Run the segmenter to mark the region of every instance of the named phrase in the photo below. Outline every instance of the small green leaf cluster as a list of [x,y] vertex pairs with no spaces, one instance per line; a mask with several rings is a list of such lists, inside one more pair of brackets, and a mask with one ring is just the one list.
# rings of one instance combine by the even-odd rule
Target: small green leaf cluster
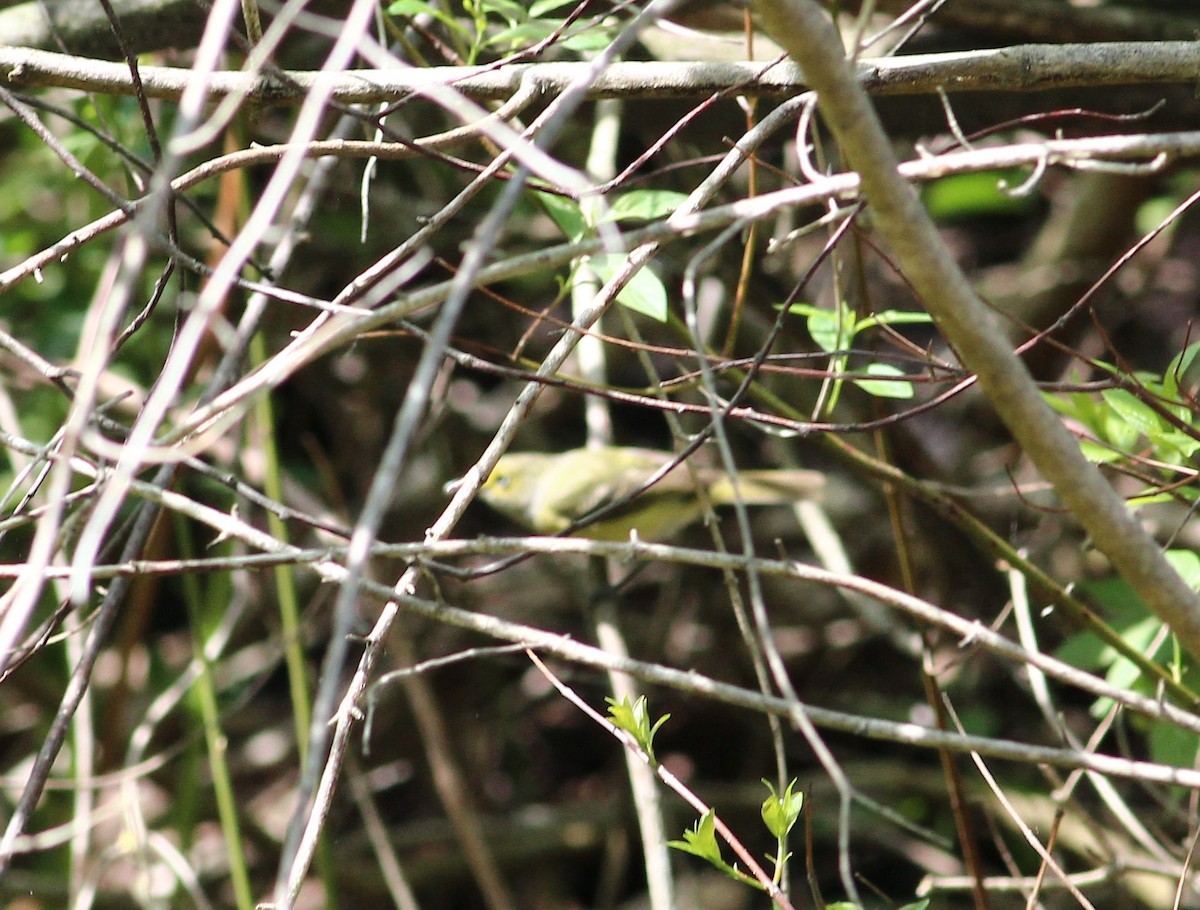
[[[634,190],[609,199],[606,206],[582,204],[575,200],[546,193],[535,194],[547,212],[570,241],[577,242],[594,235],[597,225],[635,220],[652,221],[667,217],[687,198],[683,193],[664,190]],[[650,268],[641,268],[617,296],[616,302],[636,312],[660,322],[666,322],[668,311],[667,292],[661,280]],[[623,254],[604,253],[581,258],[578,264],[590,268],[602,282],[607,282],[620,270],[626,260]]]
[[[768,781],[762,781],[770,792],[761,805],[760,813],[764,824],[777,842],[777,852],[768,858],[774,865],[773,883],[777,885],[781,882],[791,855],[786,848],[787,837],[800,815],[804,800],[804,793],[796,790],[796,782],[794,778],[779,795]],[[683,832],[683,839],[669,842],[669,846],[701,858],[729,877],[759,889],[765,889],[761,882],[724,860],[716,836],[715,813],[710,808],[692,828]]]
[[776,838],[777,846],[776,855],[769,857],[774,867],[773,881],[777,884],[781,882],[791,853],[787,851],[787,839],[792,828],[800,816],[804,801],[804,793],[796,790],[796,779],[790,781],[782,794],[778,794],[772,784],[765,779],[761,782],[767,787],[769,794],[763,801],[760,808],[760,815],[769,832]]
[[698,820],[692,828],[684,831],[681,840],[668,841],[668,846],[701,858],[730,878],[763,891],[763,885],[754,878],[725,861],[721,853],[715,830],[716,822],[715,812],[710,809]]
[[[1196,668],[1186,661],[1177,641],[1161,621],[1151,613],[1123,579],[1112,577],[1086,583],[1084,590],[1089,599],[1101,608],[1107,623],[1130,649],[1165,667],[1172,680],[1195,691],[1197,680]],[[1159,695],[1159,681],[1149,677],[1129,659],[1091,632],[1082,632],[1070,637],[1057,652],[1058,658],[1084,669],[1103,672],[1106,680],[1115,687],[1148,695]],[[1129,722],[1147,736],[1151,760],[1176,766],[1191,767],[1200,753],[1200,739],[1195,734],[1165,722],[1129,715]],[[1171,550],[1164,555],[1192,589],[1200,590],[1200,556],[1189,550]],[[1092,716],[1103,717],[1112,707],[1112,699],[1100,698],[1091,705]]]
[[[775,856],[768,857],[774,865],[773,884],[778,886],[782,881],[791,855],[786,849],[786,840],[800,816],[804,803],[804,793],[796,789],[796,780],[792,779],[780,795],[768,781],[762,781],[770,793],[761,804],[760,814],[767,829],[777,839],[778,849]],[[716,818],[714,810],[709,810],[691,828],[683,832],[682,840],[671,841],[668,846],[701,858],[730,878],[760,890],[766,890],[761,882],[725,861],[722,855],[716,834]],[[860,910],[859,906],[848,901],[825,904],[827,910]],[[900,910],[926,910],[929,904],[927,899],[903,906]]]
[[[859,318],[842,300],[834,310],[803,303],[789,305],[788,313],[805,317],[807,329],[814,342],[831,357],[831,370],[838,376],[833,380],[828,406],[831,410],[836,403],[843,381],[841,377],[846,371],[855,339],[863,332],[876,327],[909,324],[928,324],[933,321],[929,314],[919,311],[885,310]],[[850,379],[858,388],[875,397],[897,399],[911,399],[914,394],[912,382],[904,378],[904,372],[893,364],[871,361],[863,369],[861,378]]]
[[640,696],[632,705],[626,697],[619,702],[611,697],[605,699],[609,705],[609,719],[618,728],[633,736],[638,746],[646,755],[652,766],[658,765],[653,748],[653,739],[659,728],[669,719],[670,715],[665,714],[655,722],[651,724],[646,697]]
[[[767,857],[774,867],[771,883],[776,889],[783,881],[791,854],[787,849],[787,840],[803,810],[805,797],[793,778],[780,794],[771,783],[764,779],[763,783],[769,792],[760,805],[760,816],[769,833],[775,838],[777,846],[775,854]],[[668,846],[701,858],[728,877],[757,889],[767,891],[766,884],[723,859],[717,834],[717,818],[714,810],[708,809],[691,828],[684,830],[681,839],[668,842]],[[653,745],[654,736],[671,715],[667,714],[652,722],[646,698],[640,695],[636,700],[607,698],[609,720],[618,728],[633,737],[652,765],[657,766]],[[827,905],[828,910],[859,910],[858,906],[846,901]],[[929,904],[927,899],[903,906],[900,910],[926,910]]]
[[474,64],[488,51],[504,54],[515,53],[559,33],[556,45],[578,52],[596,51],[605,47],[611,39],[612,27],[605,22],[587,21],[568,24],[567,20],[553,14],[564,8],[573,8],[577,0],[539,0],[528,5],[514,0],[462,0],[462,8],[467,17],[458,16],[439,0],[394,0],[388,7],[388,13],[399,18],[425,14],[442,25],[469,64]]
[[[1197,383],[1199,341],[1174,357],[1162,374],[1123,371],[1111,364],[1097,364],[1118,383],[1097,393],[1079,391],[1046,393],[1046,400],[1059,413],[1074,423],[1084,455],[1093,462],[1135,468],[1141,476],[1158,477],[1169,483],[1191,473],[1200,439],[1193,388]],[[1114,577],[1090,582],[1083,587],[1089,598],[1101,607],[1108,623],[1130,649],[1165,667],[1172,680],[1190,688],[1195,686],[1196,670],[1188,665],[1175,639],[1159,618],[1151,614],[1125,581]],[[1148,678],[1138,666],[1092,632],[1072,636],[1059,651],[1059,657],[1077,666],[1104,672],[1108,682],[1117,687],[1154,695],[1160,681]],[[1182,766],[1192,766],[1200,749],[1200,738],[1169,724],[1135,719],[1134,723],[1148,736],[1152,760]],[[1164,555],[1190,587],[1200,591],[1200,555],[1189,549],[1170,549]],[[1154,483],[1129,503],[1135,508],[1179,497],[1189,501],[1197,500],[1195,485],[1177,486],[1169,493]],[[1091,706],[1094,716],[1101,716],[1113,707],[1110,699],[1099,699]]]
[[[1103,390],[1098,396],[1087,392],[1048,393],[1045,398],[1056,411],[1076,423],[1086,434],[1081,439],[1081,450],[1089,460],[1101,464],[1132,462],[1135,456],[1141,465],[1149,464],[1165,469],[1181,465],[1191,468],[1194,456],[1200,448],[1200,429],[1196,425],[1196,402],[1186,390],[1192,381],[1200,346],[1200,342],[1193,344],[1173,359],[1161,376],[1140,371],[1125,379],[1115,365],[1098,364],[1121,382],[1119,386]],[[1153,491],[1131,503],[1138,505],[1170,499],[1169,494]],[[1176,492],[1190,499],[1196,499],[1195,489],[1185,487]]]

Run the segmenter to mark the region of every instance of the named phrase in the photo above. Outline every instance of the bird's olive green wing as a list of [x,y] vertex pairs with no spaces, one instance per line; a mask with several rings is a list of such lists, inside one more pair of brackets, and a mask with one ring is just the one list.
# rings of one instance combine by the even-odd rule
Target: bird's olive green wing
[[612,504],[631,498],[643,488],[647,480],[667,462],[662,453],[634,448],[604,448],[592,450],[581,450],[555,466],[553,488],[559,492],[553,497],[557,502],[555,508],[569,518],[564,526]]

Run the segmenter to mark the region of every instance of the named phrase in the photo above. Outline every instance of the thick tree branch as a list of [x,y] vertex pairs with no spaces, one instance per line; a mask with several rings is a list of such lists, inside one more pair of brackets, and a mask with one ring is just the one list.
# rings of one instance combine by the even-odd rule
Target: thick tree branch
[[[1200,43],[1193,42],[1040,45],[870,60],[859,63],[854,75],[865,90],[876,95],[929,94],[942,87],[948,91],[1031,92],[1077,87],[1183,84],[1194,83],[1200,70]],[[509,99],[527,79],[549,95],[563,92],[588,67],[588,63],[533,63],[502,66],[365,69],[334,73],[290,71],[277,76],[225,71],[214,74],[210,91],[215,95],[242,94],[257,103],[298,103],[317,85],[330,88],[332,98],[343,103],[389,102],[437,86],[449,87],[477,101]],[[704,97],[718,91],[732,91],[749,96],[790,97],[809,87],[798,68],[788,62],[768,68],[762,63],[702,62],[626,62],[614,64],[594,81],[589,98],[619,97],[627,100]],[[0,44],[0,84],[13,88],[56,87],[115,94],[134,94],[127,65]],[[148,96],[174,101],[195,77],[189,69],[146,65],[139,70]]]

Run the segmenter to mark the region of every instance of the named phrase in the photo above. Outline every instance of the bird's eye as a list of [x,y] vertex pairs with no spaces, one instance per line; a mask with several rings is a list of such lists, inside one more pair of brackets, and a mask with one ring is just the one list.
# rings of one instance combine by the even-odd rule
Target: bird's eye
[[512,475],[502,474],[498,474],[491,477],[490,485],[494,486],[501,489],[505,488],[510,485],[512,479]]

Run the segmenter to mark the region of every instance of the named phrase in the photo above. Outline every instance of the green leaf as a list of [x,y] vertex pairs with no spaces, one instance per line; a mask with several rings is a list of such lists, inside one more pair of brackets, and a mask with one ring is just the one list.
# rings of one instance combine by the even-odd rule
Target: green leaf
[[1133,429],[1149,438],[1156,433],[1161,433],[1166,427],[1162,418],[1150,407],[1126,389],[1107,389],[1101,394],[1104,401]]
[[1129,508],[1135,510],[1147,505],[1169,502],[1173,501],[1172,495],[1167,493],[1153,493],[1145,495],[1132,497],[1127,500],[1127,504]]
[[1053,409],[1064,416],[1075,420],[1094,432],[1099,432],[1102,424],[1100,409],[1094,397],[1086,393],[1078,392],[1061,394],[1045,393],[1044,398]]
[[[787,310],[789,314],[807,317],[815,313],[826,311],[822,308],[811,304],[798,302],[788,305]],[[783,304],[777,304],[776,309],[783,309]]]
[[[559,19],[532,19],[527,21],[515,22],[508,27],[496,32],[489,37],[486,44],[490,46],[507,46],[511,48],[525,47],[543,41],[562,28],[565,20]],[[584,27],[573,25],[560,35],[557,41],[558,45],[579,51],[605,48],[611,41],[611,29],[593,25]]]
[[[1108,624],[1121,634],[1146,616],[1146,610],[1142,602],[1118,575],[1091,581],[1085,585],[1085,593],[1103,608],[1103,613]],[[1085,631],[1071,635],[1056,651],[1056,656],[1066,662],[1087,670],[1097,670],[1109,665],[1116,656],[1116,652],[1093,632]]]
[[[909,380],[889,379],[854,379],[854,383],[864,391],[876,397],[895,399],[911,399],[914,395],[913,384]],[[868,364],[865,371],[868,375],[877,376],[899,377],[904,376],[903,371],[891,364],[877,363]]]
[[1178,728],[1165,722],[1158,722],[1150,726],[1149,737],[1152,760],[1159,763],[1169,764],[1174,767],[1193,767],[1196,761],[1200,740],[1196,733]]
[[669,216],[687,199],[687,195],[680,192],[664,190],[648,190],[632,190],[613,199],[603,217],[602,221],[647,220],[655,220]]
[[1192,456],[1200,447],[1200,442],[1183,432],[1173,428],[1161,433],[1154,434],[1151,439],[1155,446],[1157,459],[1174,464],[1184,464],[1190,462]]
[[742,872],[735,867],[728,864],[722,859],[715,832],[715,813],[710,809],[695,825],[693,829],[684,831],[682,841],[669,841],[668,846],[702,858],[734,880],[762,890],[764,886],[754,878]]
[[434,6],[424,0],[394,0],[387,8],[387,12],[392,15],[403,16],[408,16],[426,13],[434,16],[438,11]]
[[584,236],[587,230],[587,225],[578,202],[567,197],[547,193],[535,192],[534,195],[567,238],[572,241],[578,241]]
[[715,813],[710,809],[695,823],[694,828],[683,831],[683,841],[668,841],[668,846],[697,856],[719,867],[725,867],[715,834]]
[[853,316],[844,304],[833,310],[804,303],[793,303],[788,308],[788,313],[806,317],[806,327],[813,340],[823,351],[830,353],[848,347],[855,331],[855,321]]
[[1105,464],[1114,462],[1124,457],[1122,453],[1115,450],[1112,446],[1097,442],[1090,439],[1085,438],[1080,440],[1081,453],[1090,461],[1096,464]]
[[[641,268],[616,297],[618,303],[659,322],[665,322],[668,314],[668,300],[666,288],[656,274],[650,268]],[[534,193],[537,199],[569,240],[578,241],[590,231],[580,203],[568,198],[544,193]],[[587,264],[603,282],[607,282],[624,266],[626,259],[625,254],[599,254],[586,258]]]
[[795,792],[796,780],[790,781],[782,795],[776,793],[772,784],[764,779],[763,782],[770,792],[761,805],[760,814],[766,827],[777,840],[784,840],[800,816],[804,801],[804,792]]
[[814,342],[827,354],[847,348],[853,337],[853,320],[845,310],[840,313],[826,309],[815,308],[808,314],[807,329]]
[[484,43],[489,47],[516,48],[526,47],[535,44],[549,36],[554,30],[554,23],[548,20],[517,23],[491,34]]
[[870,315],[861,320],[856,330],[861,332],[865,328],[877,325],[928,324],[934,323],[931,315],[923,311],[895,310],[884,310]]
[[592,52],[602,50],[610,45],[615,27],[606,27],[594,25],[590,27],[572,31],[562,40],[558,44],[567,49],[578,52]]
[[469,33],[456,18],[447,14],[438,4],[426,2],[426,0],[395,0],[387,7],[389,15],[410,17],[424,14],[428,14],[447,27],[461,35],[465,35]]
[[[1084,588],[1086,593],[1100,608],[1110,627],[1115,630],[1128,648],[1141,653],[1151,660],[1160,662],[1170,658],[1173,644],[1168,636],[1152,654],[1148,648],[1162,630],[1162,621],[1149,614],[1141,600],[1123,579],[1113,576],[1087,583]],[[1143,681],[1140,669],[1093,633],[1084,632],[1072,636],[1058,651],[1059,658],[1086,669],[1104,669],[1107,682],[1123,688],[1137,686],[1137,691],[1149,692],[1151,683]],[[1111,700],[1101,698],[1091,706],[1092,716],[1102,716],[1111,706]]]
[[659,729],[671,715],[665,714],[651,726],[646,696],[640,696],[632,705],[626,697],[619,702],[610,697],[605,699],[609,705],[609,718],[615,726],[633,736],[652,764],[656,763],[653,746],[653,739]]
[[578,0],[538,0],[530,5],[529,12],[530,18],[540,18],[549,13],[566,6],[575,4]]
[[[665,287],[651,269],[645,267],[638,271],[617,296],[617,302],[634,311],[660,322],[665,322],[668,314],[668,301]],[[588,264],[605,283],[620,271],[626,260],[625,254],[603,254],[587,258]]]
[[1200,351],[1200,342],[1194,342],[1173,359],[1163,374],[1164,392],[1168,397],[1173,399],[1178,397],[1180,384],[1189,385],[1197,379],[1192,375],[1192,368]]
[[[1139,206],[1135,215],[1134,230],[1141,234],[1146,234],[1159,228],[1182,199],[1174,197],[1174,193],[1166,195],[1155,195],[1148,199]],[[1166,233],[1168,238],[1178,223],[1177,218],[1173,223],[1167,226]]]
[[525,5],[514,0],[485,0],[480,6],[486,14],[495,14],[506,20],[509,24],[513,25],[524,22],[530,17]]
[[[1121,638],[1134,650],[1145,652],[1159,633],[1163,624],[1157,617],[1149,616],[1134,624],[1121,630]],[[1132,687],[1142,676],[1141,669],[1123,656],[1119,656],[1112,649],[1108,649],[1112,662],[1105,676],[1109,683],[1120,688]],[[1098,715],[1102,712],[1097,710],[1093,712]]]
[[1123,455],[1132,451],[1138,444],[1141,434],[1137,427],[1130,424],[1115,411],[1111,409],[1103,413],[1097,435],[1108,442]]
[[1194,590],[1200,590],[1200,556],[1190,550],[1175,549],[1166,551],[1165,556],[1167,560],[1186,583]]
[[1022,215],[1030,212],[1039,204],[1036,196],[1032,194],[1017,196],[1005,191],[1005,186],[1018,186],[1026,180],[1026,173],[1019,169],[951,175],[929,183],[922,189],[922,198],[932,217],[939,220],[971,218],[989,215]]

